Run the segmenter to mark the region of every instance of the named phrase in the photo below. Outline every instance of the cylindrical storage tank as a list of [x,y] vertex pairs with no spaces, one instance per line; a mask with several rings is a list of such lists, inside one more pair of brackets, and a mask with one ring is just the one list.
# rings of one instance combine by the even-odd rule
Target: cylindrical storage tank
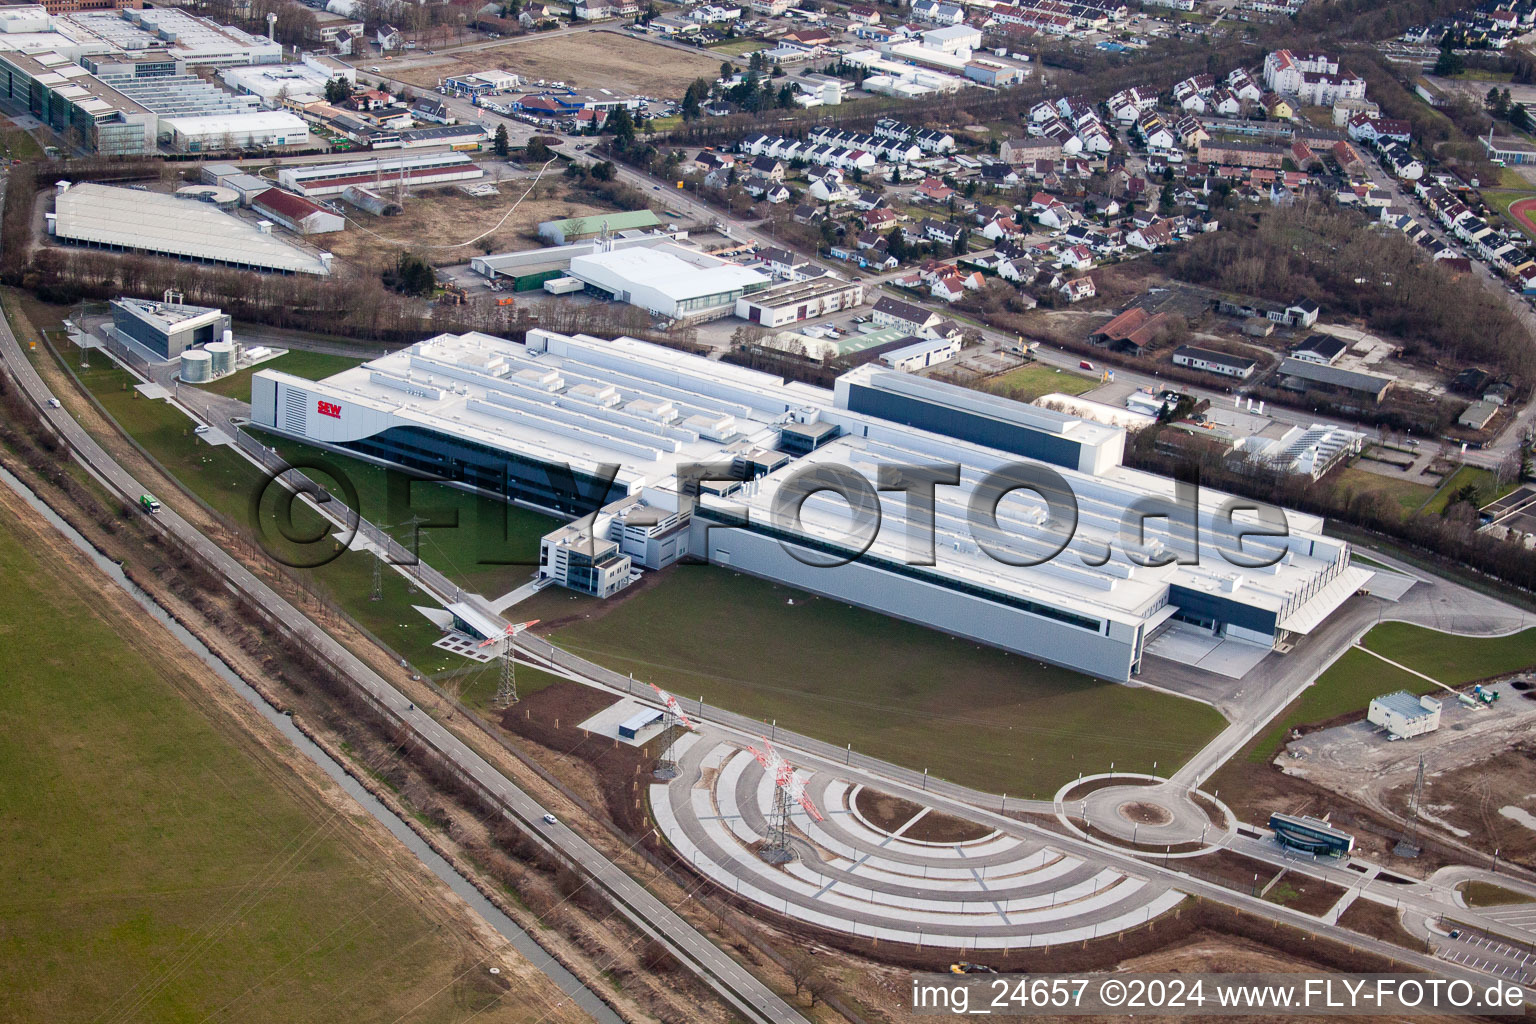
[[232,330],[227,328],[222,331],[222,342],[226,344],[232,344],[234,339]]
[[182,352],[180,358],[180,376],[183,381],[189,383],[198,383],[210,381],[212,377],[212,358],[208,352],[198,349],[187,349]]
[[211,360],[211,372],[214,377],[222,376],[234,371],[234,353],[233,346],[229,341],[209,342],[205,347],[207,353]]

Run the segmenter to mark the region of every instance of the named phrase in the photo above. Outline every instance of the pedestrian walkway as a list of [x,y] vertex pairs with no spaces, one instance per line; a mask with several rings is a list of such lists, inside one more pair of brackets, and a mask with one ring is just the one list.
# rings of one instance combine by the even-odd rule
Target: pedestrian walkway
[[487,603],[493,611],[499,614],[532,596],[556,581],[551,577],[538,577]]

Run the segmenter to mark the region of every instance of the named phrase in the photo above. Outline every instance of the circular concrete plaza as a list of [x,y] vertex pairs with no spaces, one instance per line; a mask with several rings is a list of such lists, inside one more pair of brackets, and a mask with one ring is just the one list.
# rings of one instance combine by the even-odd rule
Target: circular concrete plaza
[[942,836],[947,829],[931,827],[943,816],[920,806],[900,822],[873,823],[861,810],[860,784],[824,771],[799,773],[824,820],[818,822],[793,804],[789,844],[795,856],[785,864],[768,864],[760,854],[767,841],[775,785],[752,754],[734,742],[706,733],[686,737],[678,746],[679,776],[650,787],[651,806],[663,836],[700,872],[725,889],[789,917],[861,937],[958,949],[1001,949],[1051,945],[1103,936],[1142,924],[1175,907],[1184,897],[1179,891],[1063,851],[1023,830],[991,831],[976,826],[955,833],[957,839],[912,838]]

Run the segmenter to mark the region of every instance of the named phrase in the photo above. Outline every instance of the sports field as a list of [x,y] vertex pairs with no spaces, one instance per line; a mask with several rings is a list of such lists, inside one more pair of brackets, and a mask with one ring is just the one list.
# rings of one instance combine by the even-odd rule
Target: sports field
[[1527,192],[1515,192],[1499,190],[1486,195],[1487,202],[1495,208],[1502,210],[1516,226],[1530,238],[1536,239],[1536,197]]
[[1112,684],[713,566],[679,565],[656,586],[556,632],[554,641],[577,653],[644,680],[825,740],[988,791],[1044,798],[1075,775],[1109,769],[1172,771],[1226,724],[1214,708],[1154,691]]
[[541,1022],[558,999],[540,975],[517,983],[495,1008],[479,970],[455,977],[483,951],[464,936],[464,923],[371,824],[362,826],[300,781],[282,757],[243,731],[186,672],[185,654],[168,634],[147,630],[101,593],[87,571],[23,536],[9,520],[0,527],[0,628],[6,654],[0,669],[0,807],[0,859],[6,878],[0,914],[0,1020],[23,1022],[384,1020],[456,1021],[484,1006],[483,1020]]

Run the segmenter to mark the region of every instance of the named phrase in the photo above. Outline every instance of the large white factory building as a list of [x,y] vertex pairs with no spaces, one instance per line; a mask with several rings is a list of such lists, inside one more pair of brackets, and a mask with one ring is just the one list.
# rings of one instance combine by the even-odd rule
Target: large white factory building
[[[256,423],[303,440],[436,474],[577,520],[544,538],[540,573],[605,597],[627,586],[633,566],[659,567],[689,555],[1111,680],[1126,681],[1139,670],[1146,642],[1173,618],[1266,648],[1309,633],[1371,577],[1351,564],[1348,544],[1323,535],[1319,518],[1279,509],[1263,528],[1256,512],[1223,510],[1228,495],[1201,491],[1196,514],[1176,511],[1174,481],[1122,467],[1123,430],[868,364],[843,375],[831,391],[625,338],[606,340],[533,330],[524,344],[480,334],[440,335],[319,382],[265,369],[253,377],[252,418]],[[926,504],[910,467],[943,467]],[[850,500],[805,482],[859,482]],[[1024,478],[1043,480],[1055,510],[1036,491],[1009,488]],[[863,511],[863,526],[852,526],[851,505]]]

